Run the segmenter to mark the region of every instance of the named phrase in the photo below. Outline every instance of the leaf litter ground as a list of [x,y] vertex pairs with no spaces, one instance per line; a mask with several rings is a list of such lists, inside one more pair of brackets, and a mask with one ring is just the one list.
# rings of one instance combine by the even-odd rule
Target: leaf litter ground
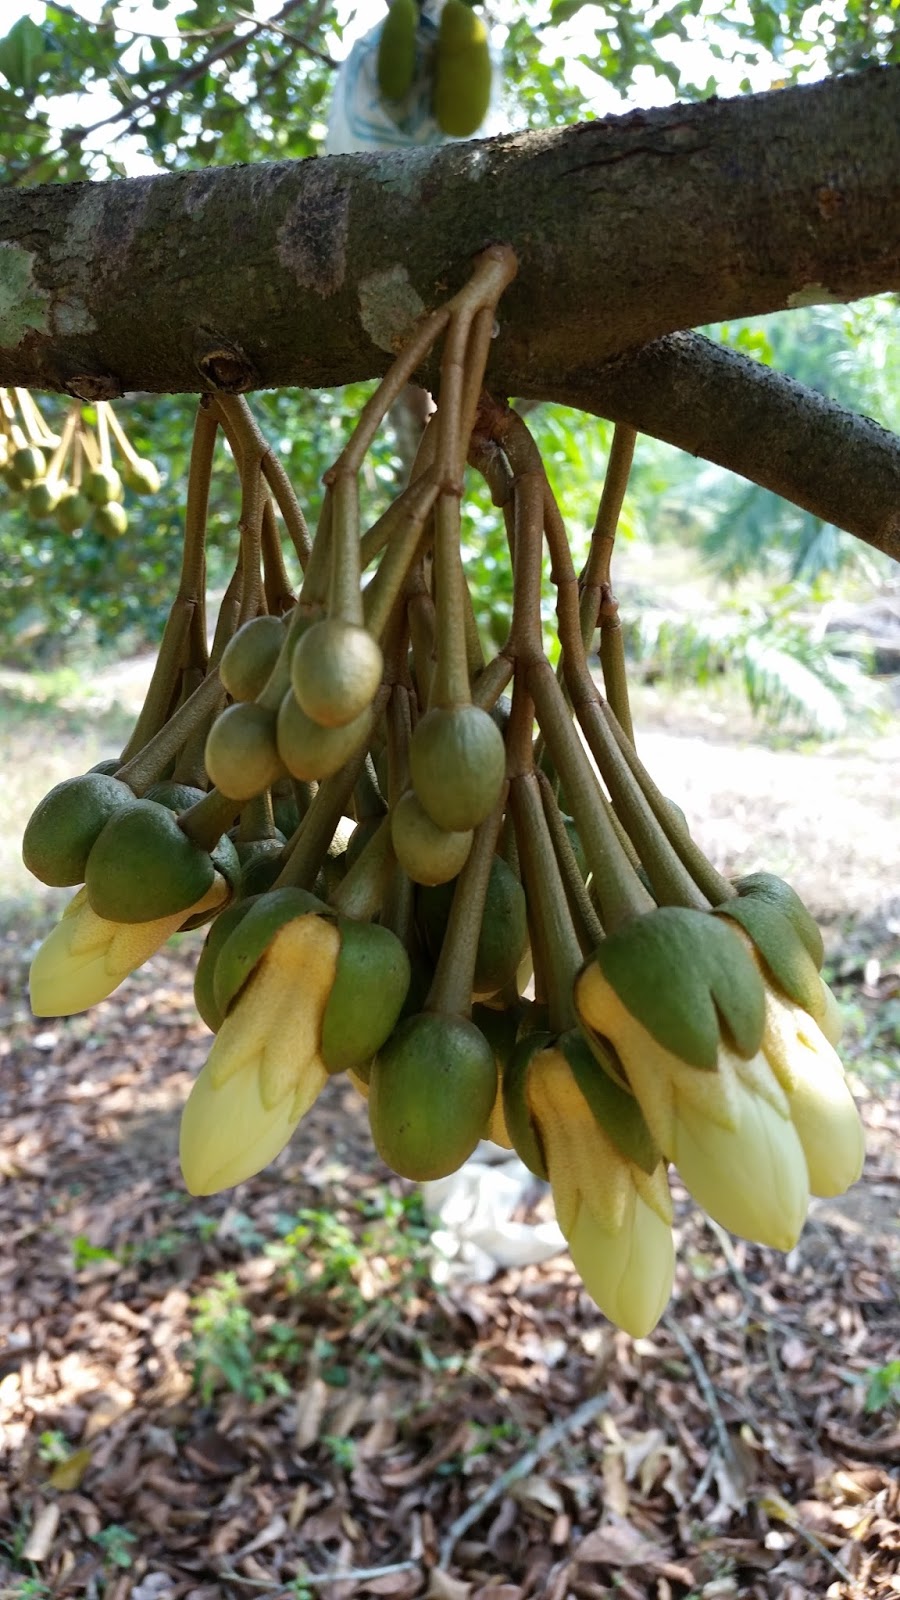
[[[859,1081],[870,1149],[865,1180],[840,1201],[816,1202],[799,1246],[787,1259],[725,1237],[678,1196],[679,1277],[669,1314],[651,1339],[635,1342],[612,1329],[586,1298],[566,1258],[498,1275],[490,1284],[435,1285],[428,1231],[415,1189],[392,1178],[373,1154],[361,1100],[335,1080],[275,1167],[232,1194],[198,1202],[184,1193],[177,1165],[178,1113],[210,1040],[191,1007],[191,936],[169,948],[90,1016],[35,1023],[23,997],[29,930],[5,942],[1,972],[8,1023],[2,1048],[0,1338],[0,1594],[203,1600],[219,1597],[384,1595],[466,1600],[621,1596],[628,1600],[799,1600],[810,1595],[870,1600],[900,1594],[900,1366],[898,1191],[899,1080]],[[899,977],[865,924],[835,960],[864,1020],[897,1001]],[[529,1212],[546,1219],[547,1201],[536,1186]]]

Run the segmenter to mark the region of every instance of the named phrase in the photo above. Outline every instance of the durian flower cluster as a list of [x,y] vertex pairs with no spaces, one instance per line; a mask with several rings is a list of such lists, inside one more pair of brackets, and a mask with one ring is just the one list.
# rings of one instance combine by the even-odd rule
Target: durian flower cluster
[[[419,1182],[453,1173],[486,1136],[509,1146],[551,1186],[559,1222],[587,1291],[612,1320],[636,1337],[650,1333],[670,1300],[675,1262],[669,1168],[711,1218],[740,1236],[783,1251],[797,1243],[811,1197],[842,1193],[862,1172],[862,1127],[837,1056],[838,1010],[821,976],[823,943],[811,916],[788,884],[763,872],[730,883],[712,867],[638,758],[632,733],[620,629],[608,578],[610,523],[607,491],[580,581],[538,451],[521,418],[480,391],[497,300],[515,265],[497,246],[446,309],[429,317],[367,408],[327,482],[314,541],[244,402],[221,396],[200,406],[182,579],[144,708],[122,758],[51,791],[28,824],[24,859],[45,882],[82,888],[33,960],[30,991],[35,1014],[56,1017],[94,1005],[177,930],[209,924],[195,979],[195,1003],[216,1038],[183,1111],[180,1161],[190,1192],[207,1195],[249,1179],[278,1156],[332,1074],[346,1073],[366,1098],[375,1148],[398,1175]],[[447,380],[404,491],[363,531],[355,480],[378,416],[444,329]],[[467,454],[506,520],[514,604],[508,641],[485,657],[461,553],[460,489]],[[203,536],[198,517],[219,426],[242,470],[241,546],[210,657],[205,653]],[[540,587],[545,543],[557,587],[558,671],[544,653]],[[299,596],[290,591],[275,521],[276,500],[305,573]],[[598,691],[586,654],[598,626],[605,697]],[[607,481],[624,479],[618,434]]]

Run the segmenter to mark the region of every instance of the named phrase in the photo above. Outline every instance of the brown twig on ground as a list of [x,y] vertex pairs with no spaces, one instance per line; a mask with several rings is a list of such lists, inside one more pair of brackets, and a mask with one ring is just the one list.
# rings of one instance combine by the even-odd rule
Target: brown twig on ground
[[707,1405],[724,1463],[732,1479],[736,1491],[743,1495],[743,1485],[744,1475],[737,1457],[721,1411],[715,1387],[707,1371],[702,1358],[689,1337],[678,1324],[670,1312],[663,1319],[662,1324],[675,1340],[688,1362]]
[[770,1492],[758,1497],[756,1501],[758,1508],[768,1516],[781,1522],[806,1542],[838,1575],[844,1583],[853,1584],[853,1576],[845,1564],[829,1550],[826,1544],[810,1529],[803,1524],[793,1507],[778,1494]]
[[[297,1574],[306,1589],[321,1588],[333,1583],[369,1581],[417,1569],[421,1564],[413,1559],[402,1562],[373,1567],[344,1569],[326,1573],[309,1573]],[[220,1575],[223,1579],[266,1592],[276,1600],[280,1596],[288,1596],[298,1591],[295,1582],[287,1585],[276,1581],[247,1577],[228,1567],[220,1569]]]
[[591,1397],[560,1421],[544,1429],[539,1435],[534,1446],[520,1457],[507,1469],[491,1482],[487,1489],[451,1524],[441,1544],[439,1552],[439,1567],[446,1569],[459,1540],[490,1506],[503,1497],[512,1485],[528,1475],[539,1461],[553,1450],[563,1440],[594,1419],[608,1404],[608,1395],[603,1393]]

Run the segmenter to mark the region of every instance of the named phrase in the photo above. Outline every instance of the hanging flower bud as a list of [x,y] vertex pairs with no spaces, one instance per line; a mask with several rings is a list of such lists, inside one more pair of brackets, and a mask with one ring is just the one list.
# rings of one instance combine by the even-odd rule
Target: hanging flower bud
[[738,895],[716,908],[716,915],[737,925],[760,970],[765,984],[770,984],[807,1012],[817,1023],[832,1044],[837,1045],[842,1031],[842,1021],[836,1000],[819,972],[824,954],[820,931],[803,903],[788,885],[773,875],[761,873],[737,882]]
[[209,932],[195,987],[201,996],[204,1019],[218,1032],[215,1043],[184,1110],[181,1139],[182,1169],[190,1191],[210,1194],[253,1175],[277,1156],[331,1073],[365,1068],[393,1028],[409,988],[409,962],[402,944],[389,929],[332,915],[312,894],[286,886],[229,908]]
[[[764,986],[766,1014],[762,1051],[784,1093],[806,1157],[811,1193],[828,1197],[844,1192],[860,1175],[864,1160],[864,1133],[834,1045],[840,1037],[840,1013],[833,995],[821,978],[816,963],[821,943],[806,934],[800,915],[812,922],[796,895],[796,906],[783,897],[789,888],[775,878],[781,900],[746,893],[716,909],[718,915],[731,921],[760,973]],[[759,874],[768,892],[769,877]]]
[[67,907],[62,918],[41,945],[32,962],[29,977],[31,1008],[36,1016],[67,1016],[83,1011],[110,995],[130,973],[140,967],[187,921],[222,904],[231,893],[224,879],[217,874],[211,887],[193,906],[168,916],[142,922],[120,923],[99,917],[89,905],[86,887],[79,890]]
[[693,1197],[716,1221],[737,1234],[786,1251],[799,1238],[810,1195],[803,1149],[791,1119],[789,1102],[762,1050],[766,1016],[765,990],[759,970],[734,926],[702,912],[666,906],[628,923],[604,942],[576,980],[575,1003],[589,1041],[612,1046],[625,1082],[639,1102],[651,1134],[666,1158],[674,1162]]
[[802,1144],[807,1164],[811,1193],[828,1198],[843,1193],[861,1176],[865,1155],[864,1132],[837,1053],[816,1023],[802,1009],[771,991],[767,996],[767,1017],[763,1051],[786,1095],[792,1120]]
[[526,1162],[539,1152],[539,1170],[550,1180],[559,1225],[567,1240],[574,1263],[589,1294],[608,1318],[636,1338],[651,1332],[668,1304],[674,1273],[671,1203],[664,1166],[652,1143],[636,1102],[609,1079],[579,1036],[573,1032],[546,1046],[539,1035],[524,1042],[514,1055],[504,1083],[504,1098],[515,1145]]
[[275,932],[220,1027],[207,1060],[189,1096],[182,1116],[180,1150],[182,1170],[189,1192],[199,1195],[216,1193],[258,1173],[280,1153],[327,1080],[328,1072],[320,1053],[323,1018],[334,981],[341,939],[335,924],[309,912],[282,924]]

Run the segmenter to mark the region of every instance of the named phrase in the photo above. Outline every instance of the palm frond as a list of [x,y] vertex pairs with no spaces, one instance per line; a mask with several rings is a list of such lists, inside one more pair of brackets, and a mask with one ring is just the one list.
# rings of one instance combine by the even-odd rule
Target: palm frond
[[837,688],[786,647],[752,634],[743,638],[740,664],[745,689],[751,708],[771,721],[793,718],[823,737],[837,737],[847,730],[848,715]]
[[828,739],[846,732],[852,720],[868,720],[873,709],[873,694],[860,662],[836,655],[830,638],[816,638],[811,624],[796,618],[797,591],[784,591],[775,602],[722,610],[708,615],[688,615],[660,609],[642,610],[626,627],[626,648],[647,676],[703,685],[730,674],[741,683],[753,712],[769,722],[789,723],[805,733]]

